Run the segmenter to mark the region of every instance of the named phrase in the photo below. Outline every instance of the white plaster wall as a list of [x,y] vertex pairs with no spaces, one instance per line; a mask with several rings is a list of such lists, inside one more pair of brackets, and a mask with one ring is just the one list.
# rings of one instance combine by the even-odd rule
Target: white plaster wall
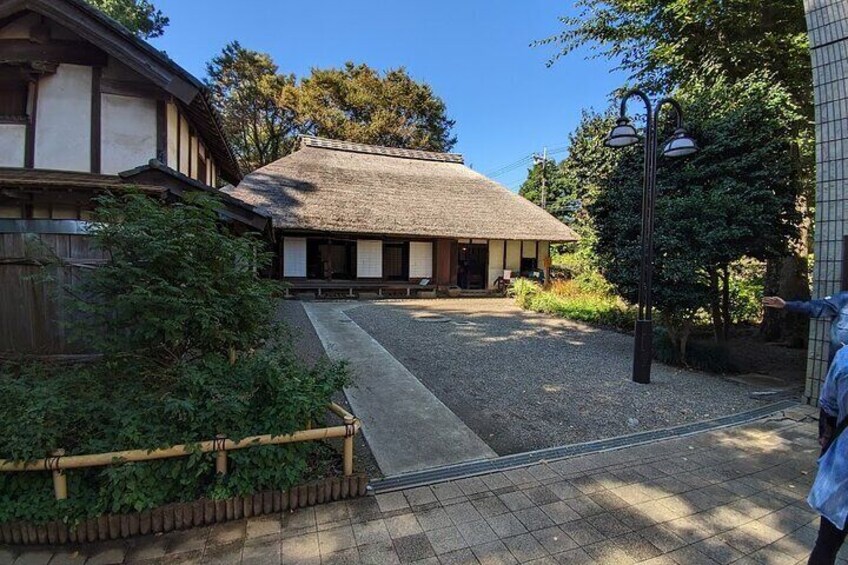
[[149,160],[156,157],[156,100],[110,94],[101,94],[101,172],[105,174],[114,174],[146,164]]
[[432,242],[409,242],[409,278],[431,278],[433,275],[433,246]]
[[306,277],[307,257],[306,248],[307,250],[306,238],[292,238],[286,237],[283,242],[284,246],[283,253],[283,276],[288,277]]
[[191,136],[190,145],[190,165],[191,177],[199,181],[198,176],[198,138],[194,136]]
[[537,255],[538,266],[539,270],[544,268],[544,261],[550,254],[550,242],[546,241],[539,241],[538,244],[538,257]]
[[536,248],[535,241],[522,241],[522,258],[532,258],[536,257]]
[[89,172],[91,165],[91,103],[92,69],[85,66],[61,64],[57,69],[57,73],[46,76],[39,81],[35,137],[34,166],[39,168]]
[[382,241],[378,240],[357,240],[357,269],[356,274],[357,278],[382,278]]
[[521,256],[521,241],[513,240],[509,240],[507,243],[507,260],[505,269],[512,270],[514,275],[517,275],[520,270]]
[[167,166],[175,169],[178,167],[177,158],[177,147],[178,143],[177,132],[177,125],[179,118],[176,105],[172,103],[168,103],[166,107],[167,127]]
[[503,254],[505,242],[502,240],[489,240],[488,277],[488,287],[493,287],[497,278],[503,275],[504,268],[503,264],[504,260]]
[[0,124],[0,166],[11,167],[23,167],[25,158],[26,130],[26,125],[22,124]]

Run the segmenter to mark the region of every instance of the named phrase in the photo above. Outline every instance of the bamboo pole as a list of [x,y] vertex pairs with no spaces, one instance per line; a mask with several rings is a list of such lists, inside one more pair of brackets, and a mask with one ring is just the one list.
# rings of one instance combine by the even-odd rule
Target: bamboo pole
[[[221,447],[216,453],[216,473],[219,475],[226,475],[228,466],[227,451]],[[218,442],[222,444],[226,438],[224,435],[219,434],[216,438]]]
[[63,471],[58,468],[58,462],[60,457],[64,455],[64,449],[58,449],[52,453],[53,457],[55,458],[51,460],[56,462],[57,466],[53,468],[52,472],[55,500],[63,500],[67,499],[67,478]]
[[290,434],[275,436],[270,434],[247,437],[239,441],[228,439],[218,439],[202,441],[195,444],[182,444],[160,449],[134,449],[86,455],[52,456],[45,460],[31,461],[16,461],[0,458],[0,471],[43,471],[47,469],[57,471],[90,467],[101,467],[118,463],[184,457],[192,452],[208,453],[243,449],[257,445],[276,445],[336,438],[345,438],[344,454],[346,474],[348,469],[353,472],[353,436],[362,428],[361,423],[351,414],[336,404],[329,404],[330,411],[338,415],[344,414],[345,425],[298,431]]
[[346,433],[343,442],[343,471],[345,476],[350,476],[353,472],[354,436],[357,431],[357,420],[351,416],[344,417]]

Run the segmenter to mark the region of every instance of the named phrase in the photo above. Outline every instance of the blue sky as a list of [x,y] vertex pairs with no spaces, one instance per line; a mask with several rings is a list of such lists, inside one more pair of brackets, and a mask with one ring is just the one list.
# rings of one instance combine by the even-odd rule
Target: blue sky
[[[582,108],[606,109],[611,91],[626,81],[623,73],[611,73],[612,63],[602,59],[586,60],[585,53],[572,54],[549,68],[544,64],[554,52],[552,47],[528,47],[532,41],[554,34],[561,28],[557,16],[575,12],[570,2],[543,0],[488,1],[478,0],[413,2],[365,0],[348,1],[230,0],[155,0],[155,4],[172,20],[163,37],[151,41],[196,76],[204,77],[205,63],[229,41],[238,39],[245,47],[270,53],[282,71],[304,76],[313,67],[341,66],[345,61],[363,62],[380,69],[404,66],[415,79],[428,82],[446,103],[450,117],[456,121],[457,144],[453,150],[465,155],[466,163],[487,175],[544,148],[561,150],[553,156],[562,159],[569,132],[577,125]],[[521,167],[495,177],[500,182],[516,190],[527,170]]]

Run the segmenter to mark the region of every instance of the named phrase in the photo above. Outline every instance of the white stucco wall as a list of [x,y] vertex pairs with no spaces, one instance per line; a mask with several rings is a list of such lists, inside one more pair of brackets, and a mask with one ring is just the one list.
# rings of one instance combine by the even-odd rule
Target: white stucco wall
[[90,171],[91,163],[91,106],[92,68],[84,66],[61,64],[55,74],[47,75],[39,81],[35,134],[34,166],[38,168],[78,171]]
[[357,240],[357,269],[356,274],[357,278],[382,278],[382,241],[378,240]]
[[490,240],[488,248],[489,249],[488,266],[488,279],[487,286],[490,287],[494,286],[495,280],[503,275],[504,267],[503,263],[504,259],[503,255],[505,242],[502,240]]
[[409,278],[431,278],[433,275],[433,246],[432,242],[409,242]]
[[521,258],[521,241],[515,240],[509,240],[507,243],[507,259],[505,269],[512,270],[514,275],[517,275],[520,270]]
[[536,241],[521,241],[522,246],[521,257],[524,258],[536,258]]
[[307,250],[306,238],[295,238],[285,237],[283,243],[283,276],[288,277],[306,277],[307,257],[306,248]]
[[26,125],[22,124],[0,124],[0,166],[11,167],[24,167],[26,135]]
[[177,125],[179,118],[176,105],[172,103],[168,103],[166,108],[167,126],[167,166],[177,169],[177,146],[178,142],[177,133]]
[[110,94],[101,94],[101,173],[106,174],[114,174],[146,164],[149,160],[156,157],[156,100]]

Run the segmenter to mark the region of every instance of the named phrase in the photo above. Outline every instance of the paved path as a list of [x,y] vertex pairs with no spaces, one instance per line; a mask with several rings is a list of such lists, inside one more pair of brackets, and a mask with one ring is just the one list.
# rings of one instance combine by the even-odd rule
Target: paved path
[[345,310],[359,306],[358,302],[318,302],[302,304],[330,358],[348,360],[354,374],[354,385],[345,389],[352,411],[363,421],[363,431],[369,446],[382,472],[388,476],[439,466],[474,460],[496,457],[496,453],[434,395],[408,370],[384,348],[345,314]]
[[812,410],[800,408],[748,425],[609,452],[599,453],[450,482],[187,531],[81,548],[70,548],[54,556],[49,550],[30,550],[19,556],[14,549],[0,547],[0,563],[48,563],[109,563],[113,562],[287,564],[308,565],[417,563],[423,565],[533,563],[537,565],[561,563],[713,565],[717,563],[804,564],[815,537],[818,520],[803,501],[813,478],[817,449]]

